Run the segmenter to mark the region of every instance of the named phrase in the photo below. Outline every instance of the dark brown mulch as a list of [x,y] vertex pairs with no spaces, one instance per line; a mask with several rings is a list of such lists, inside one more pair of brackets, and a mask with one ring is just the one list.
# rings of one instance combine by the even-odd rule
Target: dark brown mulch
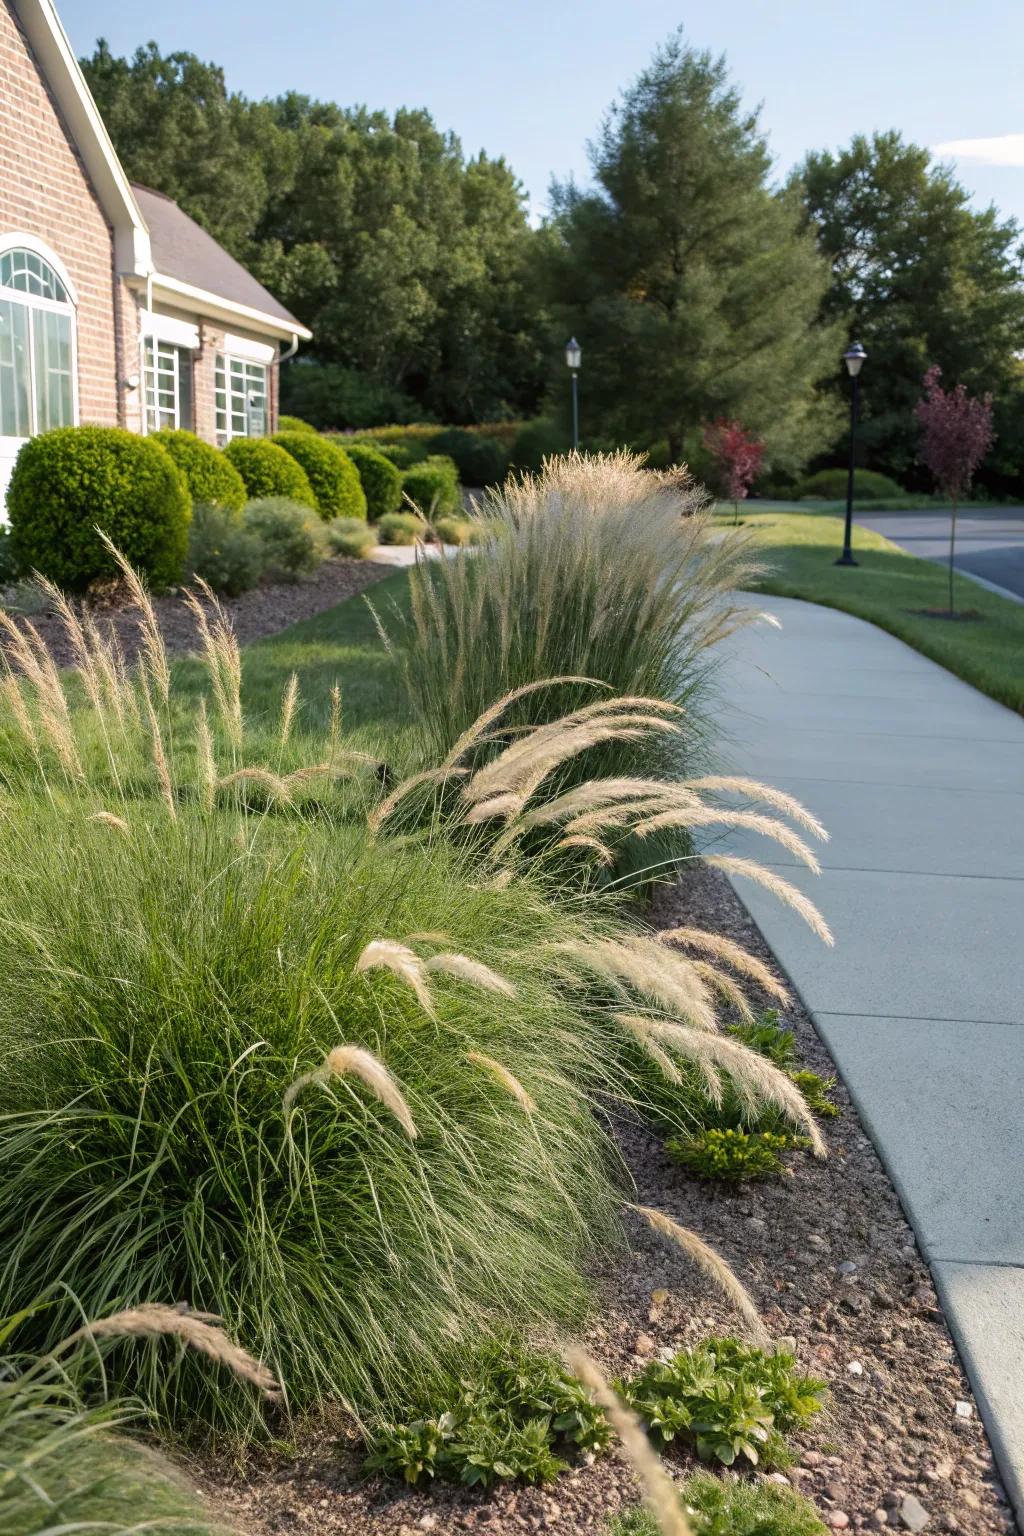
[[[316,615],[357,594],[393,572],[393,567],[368,561],[336,558],[325,561],[313,575],[298,581],[268,583],[234,598],[221,599],[241,644],[277,633],[293,623]],[[108,623],[115,630],[128,660],[133,660],[138,650],[138,612],[121,588],[115,586],[86,600],[104,629]],[[184,654],[195,647],[195,621],[178,593],[155,598],[154,606],[169,654]],[[59,617],[48,608],[28,615],[60,667],[71,666],[75,660]],[[15,611],[12,616],[17,623],[20,617]]]
[[[892,1187],[842,1085],[835,1091],[842,1118],[826,1123],[831,1157],[822,1164],[802,1155],[786,1179],[726,1190],[687,1177],[665,1156],[657,1139],[634,1127],[621,1131],[622,1150],[637,1185],[637,1202],[658,1207],[697,1231],[723,1254],[751,1290],[775,1339],[792,1338],[803,1369],[827,1379],[832,1393],[828,1411],[796,1444],[797,1464],[786,1474],[789,1482],[815,1501],[831,1529],[906,1529],[899,1510],[909,1495],[928,1513],[928,1531],[1010,1536],[1016,1529],[994,1467],[991,1451],[929,1278]],[[207,1467],[203,1480],[219,1508],[252,1536],[277,1536],[307,1529],[328,1536],[451,1536],[469,1530],[560,1533],[566,1536],[600,1531],[606,1516],[637,1498],[631,1471],[614,1455],[576,1469],[546,1490],[500,1488],[488,1495],[443,1488],[422,1492],[359,1476],[360,1449],[340,1422],[298,1434],[299,1453],[252,1466],[244,1479]],[[601,1303],[586,1342],[610,1374],[634,1369],[653,1354],[736,1328],[736,1321],[718,1295],[638,1220],[630,1217],[631,1252],[596,1275]],[[682,885],[661,892],[651,917],[656,926],[701,925],[733,937],[771,963],[771,954],[742,904],[719,872],[701,869]],[[796,1004],[785,1015],[808,1066],[828,1076],[834,1068],[806,1013]],[[676,1456],[667,1463],[680,1476],[693,1467]]]

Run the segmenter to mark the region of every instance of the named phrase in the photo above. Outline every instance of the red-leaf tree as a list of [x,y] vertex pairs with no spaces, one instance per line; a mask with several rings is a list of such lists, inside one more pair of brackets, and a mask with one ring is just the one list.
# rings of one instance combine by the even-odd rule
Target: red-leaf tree
[[713,461],[719,492],[734,503],[734,515],[738,520],[738,501],[746,498],[751,485],[761,470],[766,446],[763,441],[747,431],[739,421],[720,418],[704,426],[703,444]]
[[949,559],[949,613],[953,613],[954,552],[958,501],[969,491],[974,474],[994,440],[991,394],[980,398],[969,396],[963,383],[947,392],[940,385],[942,371],[938,365],[932,365],[923,377],[924,394],[914,408],[920,431],[919,457],[930,471],[939,490],[951,500],[951,525]]

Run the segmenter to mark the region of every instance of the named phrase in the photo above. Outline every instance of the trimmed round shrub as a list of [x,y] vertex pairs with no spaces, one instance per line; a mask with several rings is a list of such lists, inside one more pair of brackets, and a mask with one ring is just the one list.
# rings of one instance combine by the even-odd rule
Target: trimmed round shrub
[[425,444],[413,441],[403,442],[382,442],[371,444],[402,471],[424,461],[429,455]]
[[456,428],[449,428],[431,439],[429,445],[432,453],[450,457],[455,464],[460,481],[465,485],[473,487],[484,487],[499,483],[505,478],[509,467],[508,453],[496,438]]
[[284,498],[316,508],[316,498],[304,469],[283,447],[267,438],[235,438],[223,449],[224,453],[241,475],[249,499]]
[[339,518],[326,525],[326,537],[329,548],[335,554],[350,558],[363,559],[378,542],[375,530],[364,520],[357,518]]
[[151,585],[162,588],[180,580],[187,552],[192,505],[185,479],[166,449],[154,440],[119,428],[83,426],[58,428],[27,441],[18,456],[7,493],[12,558],[19,571],[37,570],[67,590],[84,590],[94,579],[115,574],[117,566],[95,531],[98,526]]
[[421,514],[427,517],[433,517],[456,513],[462,509],[457,472],[454,463],[448,458],[440,456],[430,456],[422,463],[407,470],[403,476],[403,492]]
[[192,573],[206,581],[214,591],[233,596],[255,587],[263,574],[265,559],[264,544],[254,532],[243,524],[241,516],[216,505],[195,503],[190,531],[188,564]]
[[355,466],[360,478],[367,504],[367,515],[372,521],[398,510],[402,501],[402,475],[394,463],[381,452],[368,444],[355,443],[345,447],[344,451]]
[[[819,471],[798,483],[795,493],[797,499],[810,498],[820,498],[826,500],[845,500],[847,492],[848,470],[843,468],[834,468]],[[858,469],[854,473],[854,500],[881,499],[906,496],[904,490],[892,479],[880,473]]]
[[421,518],[410,512],[398,512],[385,515],[378,521],[377,530],[380,543],[386,545],[411,545],[426,538],[430,532],[429,525]]
[[366,517],[367,502],[356,466],[343,450],[331,441],[313,433],[278,433],[272,441],[284,449],[303,470],[312,488],[318,510],[325,521],[338,517]]
[[236,514],[238,522],[246,500],[246,487],[239,472],[220,450],[203,441],[191,431],[163,429],[152,435],[168,452],[186,479],[193,502],[218,506]]
[[315,435],[317,431],[315,427],[295,416],[284,414],[279,416],[278,423],[278,429],[279,433],[292,432],[302,432]]
[[262,547],[264,573],[271,578],[282,580],[295,580],[314,571],[323,560],[325,552],[324,524],[306,504],[283,497],[270,497],[251,501],[247,506],[244,515],[245,528],[258,539]]

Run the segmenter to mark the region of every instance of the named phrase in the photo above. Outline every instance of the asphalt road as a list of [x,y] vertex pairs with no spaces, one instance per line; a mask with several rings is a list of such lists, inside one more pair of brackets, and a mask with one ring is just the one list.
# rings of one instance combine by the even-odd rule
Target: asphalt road
[[[972,509],[958,513],[955,558],[957,569],[973,574],[1012,592],[1024,602],[1024,507],[1002,507],[995,509]],[[948,558],[950,514],[929,511],[858,512],[854,506],[855,522],[876,531],[915,555],[945,563]]]

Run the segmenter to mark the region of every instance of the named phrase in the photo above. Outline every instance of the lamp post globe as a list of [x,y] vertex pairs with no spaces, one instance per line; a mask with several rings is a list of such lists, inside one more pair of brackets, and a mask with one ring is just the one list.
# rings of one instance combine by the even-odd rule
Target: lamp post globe
[[565,349],[566,363],[571,373],[572,429],[572,442],[574,450],[578,450],[579,444],[578,387],[578,371],[581,365],[582,350],[576,338],[572,337],[567,343]]
[[834,564],[841,566],[854,566],[858,564],[852,553],[852,518],[859,395],[859,385],[861,369],[868,356],[860,342],[854,341],[842,356],[852,382],[851,393],[849,458],[843,551]]

